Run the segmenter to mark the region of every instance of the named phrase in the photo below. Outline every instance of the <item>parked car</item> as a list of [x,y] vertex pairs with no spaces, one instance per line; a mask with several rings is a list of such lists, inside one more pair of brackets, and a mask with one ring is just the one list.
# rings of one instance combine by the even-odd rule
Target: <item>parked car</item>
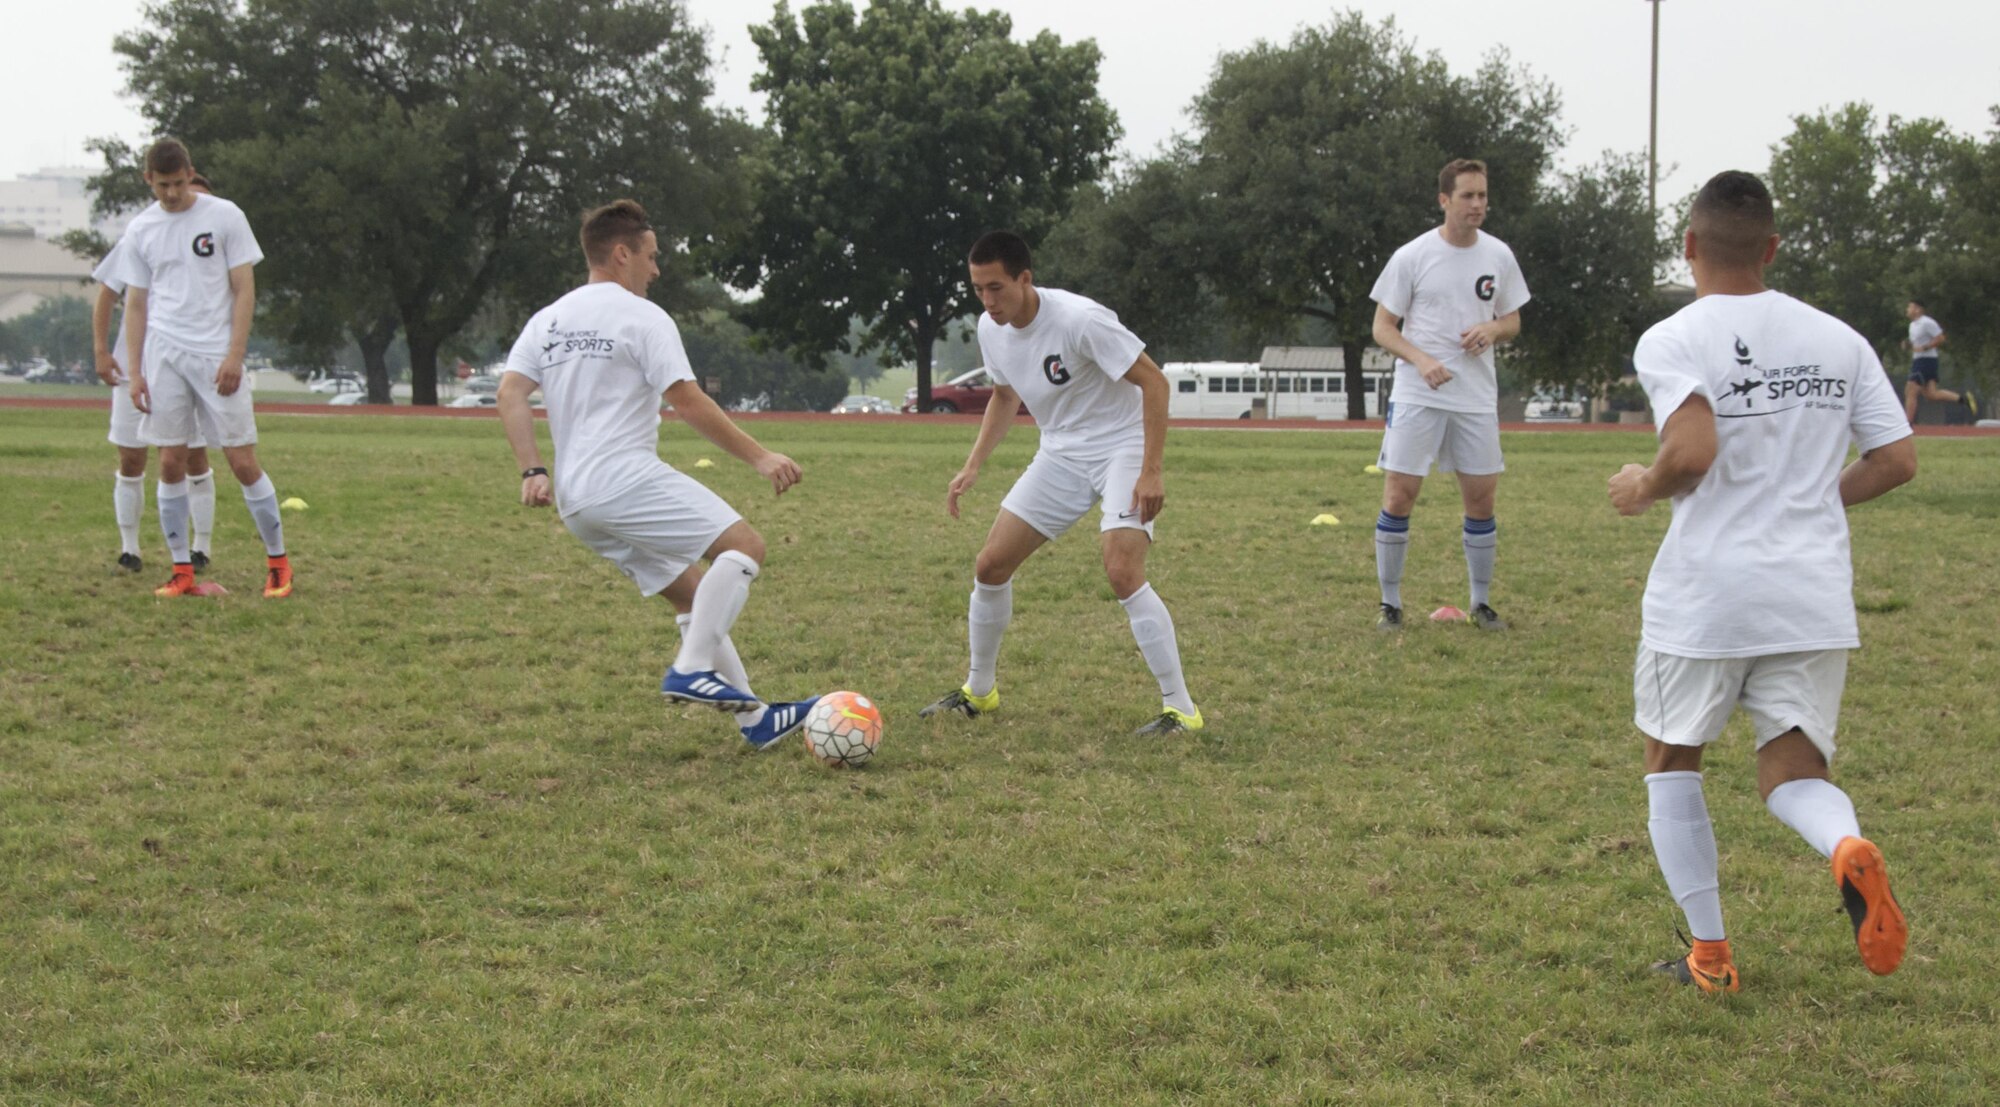
[[343,391],[333,395],[328,402],[328,406],[355,406],[367,402],[365,391],[358,389],[350,391]]
[[307,386],[312,392],[336,395],[347,392],[360,392],[365,390],[359,376],[350,372],[336,371],[329,373],[318,373],[308,379]]
[[463,392],[469,395],[497,395],[500,382],[498,376],[474,376],[463,381]]
[[[941,384],[934,384],[929,411],[935,413],[983,413],[993,394],[994,388],[990,375],[983,366]],[[901,410],[906,413],[918,412],[918,391],[913,388],[907,390]]]
[[1524,418],[1530,422],[1581,422],[1584,412],[1584,406],[1580,400],[1570,399],[1557,393],[1536,393],[1524,407]]
[[489,394],[468,393],[455,398],[446,407],[459,409],[472,408],[497,408],[497,395]]
[[894,413],[896,409],[885,399],[871,395],[856,395],[846,397],[831,407],[828,411],[835,414],[887,414]]

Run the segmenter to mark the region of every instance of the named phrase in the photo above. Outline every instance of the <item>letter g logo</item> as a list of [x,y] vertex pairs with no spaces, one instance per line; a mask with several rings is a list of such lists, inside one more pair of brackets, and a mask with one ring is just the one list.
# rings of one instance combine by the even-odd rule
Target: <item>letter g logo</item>
[[1043,367],[1044,375],[1052,385],[1061,385],[1066,383],[1071,379],[1071,375],[1063,364],[1059,355],[1050,355],[1044,359]]
[[199,257],[205,258],[212,257],[216,251],[212,233],[205,232],[196,236],[192,244],[193,252]]

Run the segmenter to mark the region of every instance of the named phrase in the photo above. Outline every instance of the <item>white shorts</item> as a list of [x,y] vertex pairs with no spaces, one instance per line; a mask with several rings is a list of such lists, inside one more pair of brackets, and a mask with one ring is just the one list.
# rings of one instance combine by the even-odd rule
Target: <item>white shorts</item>
[[[143,416],[131,399],[129,383],[121,383],[112,387],[112,400],[108,441],[121,448],[144,449],[149,445],[140,435]],[[198,432],[186,443],[191,448],[206,448],[207,440]]]
[[1383,441],[1377,464],[1388,471],[1421,477],[1429,475],[1433,465],[1441,472],[1455,472],[1471,475],[1489,475],[1504,472],[1497,412],[1464,412],[1390,402]]
[[625,490],[613,498],[563,516],[563,523],[586,545],[618,567],[648,597],[663,591],[697,562],[723,532],[743,518],[714,492],[681,472],[670,470]]
[[1097,461],[1075,461],[1044,451],[1038,452],[1004,499],[1000,507],[1024,521],[1049,540],[1057,539],[1089,510],[1093,503],[1102,503],[1100,530],[1139,529],[1151,537],[1155,529],[1151,522],[1142,523],[1132,505],[1134,489],[1143,464],[1143,451],[1134,449]]
[[148,339],[144,362],[152,412],[141,417],[139,437],[145,444],[157,446],[192,446],[198,437],[208,444],[229,448],[254,444],[258,440],[247,372],[234,393],[224,397],[217,392],[215,380],[222,359],[187,351],[167,343]]
[[1740,705],[1752,718],[1758,748],[1792,729],[1800,729],[1831,765],[1849,650],[1833,649],[1742,658],[1702,659],[1661,653],[1641,645],[1634,667],[1635,726],[1663,744],[1701,747],[1719,738],[1734,709]]

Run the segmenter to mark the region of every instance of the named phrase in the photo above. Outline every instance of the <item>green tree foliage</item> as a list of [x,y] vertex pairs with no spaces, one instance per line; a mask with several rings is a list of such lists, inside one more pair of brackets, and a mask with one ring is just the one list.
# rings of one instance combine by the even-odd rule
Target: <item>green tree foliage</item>
[[[662,299],[671,303],[693,272],[678,248],[713,237],[742,201],[735,163],[751,136],[746,123],[710,110],[707,43],[677,0],[523,0],[502,4],[436,0],[169,0],[148,9],[148,26],[117,39],[133,92],[154,125],[189,142],[199,167],[249,214],[268,256],[258,271],[270,316],[298,346],[331,349],[344,331],[378,356],[400,329],[410,350],[415,403],[435,403],[438,352],[493,300],[526,311],[581,278],[574,231],[581,210],[615,196],[632,195],[652,212],[663,250]],[[386,399],[387,377],[371,370],[371,399]]]
[[750,31],[765,66],[753,85],[765,94],[772,140],[753,168],[754,213],[748,233],[722,255],[718,270],[734,284],[762,292],[745,317],[757,329],[817,367],[831,350],[852,350],[850,319],[867,324],[858,346],[916,362],[920,395],[929,398],[934,343],[951,321],[977,310],[965,282],[964,252],[980,233],[1005,226],[1036,242],[1063,215],[1074,190],[1104,173],[1118,132],[1114,114],[1095,91],[1100,53],[1092,41],[1066,45],[1049,32],[1013,42],[1011,20],[1001,12],[947,11],[935,0],[876,0],[861,14],[843,0],[825,0],[797,12],[780,2],[771,21]]
[[1523,332],[1504,356],[1508,370],[1523,383],[1590,391],[1617,379],[1640,335],[1667,312],[1656,292],[1655,270],[1668,255],[1668,242],[1660,237],[1648,200],[1647,165],[1643,155],[1607,155],[1598,164],[1549,176],[1523,211],[1510,215],[1508,237],[1535,297],[1524,313]]
[[707,388],[712,377],[718,387],[715,393],[718,402],[726,406],[749,400],[767,406],[770,410],[825,411],[846,394],[847,378],[843,375],[807,367],[780,352],[757,348],[750,330],[724,310],[708,310],[691,315],[681,333],[698,382]]
[[1477,157],[1487,162],[1493,201],[1488,228],[1507,239],[1514,214],[1525,209],[1559,139],[1559,99],[1552,86],[1516,71],[1497,51],[1470,77],[1452,74],[1438,54],[1421,54],[1388,20],[1376,26],[1350,12],[1321,27],[1304,27],[1285,45],[1264,43],[1221,57],[1193,108],[1198,134],[1180,155],[1195,163],[1206,240],[1206,269],[1225,306],[1248,326],[1269,329],[1315,317],[1329,325],[1345,350],[1351,418],[1364,418],[1361,355],[1369,343],[1374,310],[1368,294],[1393,250],[1438,222],[1436,177],[1441,165],[1455,157]]
[[0,326],[0,355],[13,362],[41,356],[60,368],[92,365],[92,338],[89,301],[80,297],[63,296],[44,300],[31,311]]

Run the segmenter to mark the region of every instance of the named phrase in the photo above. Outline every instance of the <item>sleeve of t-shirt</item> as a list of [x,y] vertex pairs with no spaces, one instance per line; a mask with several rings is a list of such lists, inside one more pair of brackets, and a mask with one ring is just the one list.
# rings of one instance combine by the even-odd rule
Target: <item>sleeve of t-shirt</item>
[[984,342],[984,332],[985,322],[983,319],[977,332],[981,357],[984,367],[995,385],[999,387],[1013,387],[1001,370],[997,359],[992,356]]
[[1681,343],[1675,337],[1655,329],[1643,336],[1635,350],[1633,358],[1639,381],[1646,394],[1653,413],[1656,428],[1663,431],[1668,420],[1692,395],[1699,395],[1713,404],[1714,396],[1698,364],[1688,357]]
[[536,330],[535,318],[531,318],[509,353],[504,371],[519,374],[539,385],[542,381],[539,359],[539,349],[532,336]]
[[643,368],[648,382],[655,393],[664,393],[667,388],[680,381],[694,381],[695,376],[677,327],[670,316],[662,310],[644,332],[644,349]]
[[1501,265],[1500,284],[1495,307],[1496,317],[1507,315],[1519,310],[1530,300],[1531,296],[1518,262],[1511,249],[1503,246],[1504,259]]
[[1410,262],[1406,250],[1400,249],[1391,257],[1370,293],[1371,299],[1400,319],[1407,319],[1414,293]]
[[1849,406],[1851,437],[1857,448],[1864,453],[1907,437],[1913,433],[1903,407],[1878,356],[1865,340],[1857,335],[1854,340],[1857,365],[1855,376],[1855,394]]
[[1077,335],[1078,348],[1107,376],[1113,379],[1123,379],[1145,350],[1145,344],[1120,322],[1113,311],[1098,305],[1087,312]]
[[122,240],[114,245],[92,272],[92,278],[115,294],[122,295],[127,287],[123,272],[125,251]]
[[233,269],[246,264],[253,265],[262,260],[264,256],[245,215],[240,209],[231,204],[226,224],[222,249],[227,268]]
[[144,256],[144,250],[136,246],[127,247],[132,240],[129,231],[127,237],[121,240],[111,256],[118,259],[116,276],[126,288],[150,289],[151,284],[151,270]]

